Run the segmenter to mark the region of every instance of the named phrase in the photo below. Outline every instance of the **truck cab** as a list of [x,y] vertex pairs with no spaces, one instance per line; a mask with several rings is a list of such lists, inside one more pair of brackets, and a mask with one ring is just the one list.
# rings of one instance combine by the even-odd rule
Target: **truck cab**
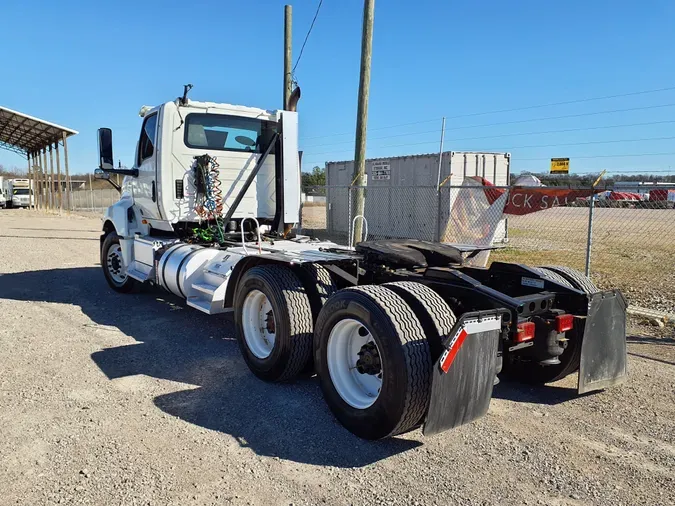
[[[197,191],[194,168],[195,158],[207,153],[217,162],[219,177],[215,183],[222,198],[223,210],[229,209],[270,142],[275,142],[231,218],[237,222],[246,217],[256,217],[261,224],[272,226],[284,222],[298,222],[300,172],[297,145],[297,113],[290,111],[271,111],[249,107],[188,100],[185,104],[178,101],[165,103],[155,107],[144,106],[141,110],[142,124],[132,169],[112,170],[126,175],[122,189],[122,207],[133,203],[141,217],[151,228],[171,232],[181,223],[194,223],[203,221],[204,217],[199,215],[195,202]],[[276,175],[281,173],[284,184],[278,185]],[[278,198],[281,189],[284,195]]]

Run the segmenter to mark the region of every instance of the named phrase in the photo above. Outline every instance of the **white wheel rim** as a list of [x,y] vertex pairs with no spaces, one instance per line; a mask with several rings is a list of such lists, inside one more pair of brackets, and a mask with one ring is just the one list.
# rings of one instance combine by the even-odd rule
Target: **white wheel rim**
[[106,255],[106,265],[108,273],[115,283],[119,285],[123,284],[127,278],[126,268],[122,259],[121,248],[119,244],[111,244],[108,249]]
[[370,343],[381,357],[378,347],[367,328],[360,322],[354,319],[343,319],[332,328],[327,345],[327,360],[330,377],[334,387],[342,399],[351,406],[357,409],[366,409],[374,404],[378,397],[382,387],[383,369],[380,365],[380,374],[361,373],[357,368],[359,353],[365,345]]
[[247,294],[243,303],[242,312],[242,317],[243,333],[247,346],[253,355],[260,359],[266,359],[271,353],[275,345],[276,322],[270,301],[264,293],[258,290],[253,290]]

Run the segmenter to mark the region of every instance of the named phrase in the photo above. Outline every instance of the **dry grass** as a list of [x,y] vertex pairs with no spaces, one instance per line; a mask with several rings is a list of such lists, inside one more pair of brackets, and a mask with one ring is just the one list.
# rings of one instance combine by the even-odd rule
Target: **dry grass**
[[306,203],[303,205],[302,216],[302,222],[303,228],[314,229],[326,229],[326,203]]
[[[591,256],[591,276],[598,286],[604,288],[617,287],[642,305],[656,305],[665,310],[675,310],[675,210],[599,208],[595,210]],[[557,208],[524,216],[509,217],[509,248],[493,253],[493,260],[516,261],[533,265],[560,264],[583,270],[585,264],[588,227],[588,208]]]
[[[591,276],[600,288],[619,288],[633,301],[637,304],[675,312],[675,210],[650,209],[595,208],[594,213],[593,246],[591,252]],[[583,271],[585,266],[589,208],[577,207],[560,207],[526,215],[508,217],[508,248],[492,252],[492,260],[516,262],[532,265],[566,265]],[[324,204],[305,207],[303,213],[303,228],[321,230],[326,229],[326,209]]]

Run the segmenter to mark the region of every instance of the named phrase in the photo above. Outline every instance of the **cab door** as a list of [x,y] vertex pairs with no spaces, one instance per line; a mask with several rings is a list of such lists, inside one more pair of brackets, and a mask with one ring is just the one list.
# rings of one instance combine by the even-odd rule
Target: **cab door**
[[140,208],[143,216],[150,219],[161,219],[159,212],[157,189],[157,147],[159,116],[159,110],[145,117],[142,126],[136,154],[136,161],[135,165],[138,170],[138,176],[132,180],[132,188],[134,201]]

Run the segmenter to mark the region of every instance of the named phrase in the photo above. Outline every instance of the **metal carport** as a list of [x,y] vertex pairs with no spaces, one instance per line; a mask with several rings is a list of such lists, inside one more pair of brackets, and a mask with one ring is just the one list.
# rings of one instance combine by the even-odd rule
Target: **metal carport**
[[[63,146],[63,157],[65,173],[66,209],[70,210],[71,206],[70,185],[70,179],[68,163],[67,138],[78,133],[74,130],[0,106],[0,147],[26,156],[28,164],[28,177],[31,181],[35,197],[35,208],[47,210],[63,209],[64,203],[62,192],[61,165],[59,150],[59,145]],[[56,180],[54,169],[54,158],[56,158]]]

